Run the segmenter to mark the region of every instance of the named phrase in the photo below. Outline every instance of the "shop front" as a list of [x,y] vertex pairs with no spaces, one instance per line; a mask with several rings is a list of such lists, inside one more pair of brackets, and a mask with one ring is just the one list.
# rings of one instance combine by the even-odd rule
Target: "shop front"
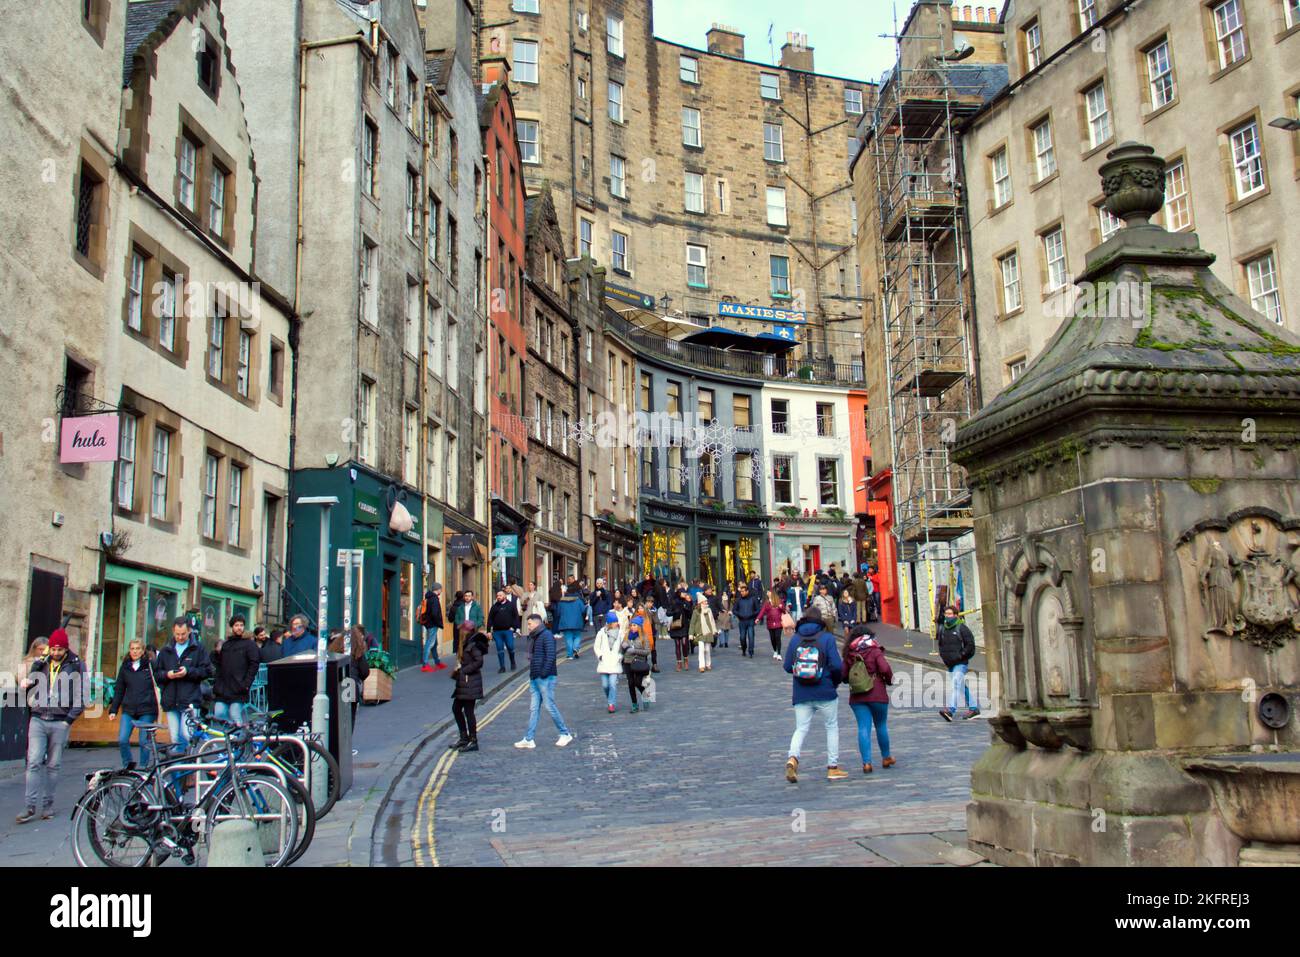
[[646,504],[641,505],[641,521],[642,535],[641,546],[642,578],[652,578],[656,581],[667,580],[670,587],[681,581],[687,581],[696,560],[693,516],[689,511]]
[[585,548],[578,544],[540,529],[533,529],[533,544],[534,572],[531,579],[541,584],[556,581],[566,582],[570,576],[577,578],[581,569],[585,566]]
[[590,579],[593,584],[596,578],[603,578],[611,587],[637,583],[645,578],[639,558],[640,540],[635,531],[625,526],[597,518],[594,522],[595,530],[595,546]]
[[804,520],[800,521],[777,520],[771,532],[771,551],[774,567],[773,576],[777,578],[798,572],[807,577],[819,571],[829,571],[832,564],[838,575],[847,570],[852,571],[855,549],[855,524],[826,520]]
[[732,589],[737,582],[764,576],[772,563],[766,539],[766,522],[761,516],[750,517],[710,510],[671,508],[666,506],[643,504],[642,575],[652,575],[657,580],[667,578],[669,582],[701,580],[716,587]]

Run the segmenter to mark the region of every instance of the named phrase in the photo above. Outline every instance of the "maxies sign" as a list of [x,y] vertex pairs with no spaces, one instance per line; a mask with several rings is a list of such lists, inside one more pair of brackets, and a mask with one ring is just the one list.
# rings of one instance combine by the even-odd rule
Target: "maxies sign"
[[118,458],[119,432],[119,416],[117,412],[102,414],[66,417],[61,421],[60,463],[113,462]]

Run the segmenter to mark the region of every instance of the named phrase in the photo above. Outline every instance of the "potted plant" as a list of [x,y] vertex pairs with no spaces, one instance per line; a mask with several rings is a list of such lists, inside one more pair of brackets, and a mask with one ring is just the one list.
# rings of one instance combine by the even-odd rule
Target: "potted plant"
[[396,668],[390,654],[381,648],[371,648],[366,655],[366,661],[371,670],[363,686],[362,692],[364,703],[375,704],[392,700],[393,677],[396,673]]
[[779,511],[789,518],[796,518],[799,514],[799,510],[797,506],[789,505],[779,507]]
[[843,521],[847,518],[844,509],[836,507],[828,507],[825,511],[830,518],[836,521]]

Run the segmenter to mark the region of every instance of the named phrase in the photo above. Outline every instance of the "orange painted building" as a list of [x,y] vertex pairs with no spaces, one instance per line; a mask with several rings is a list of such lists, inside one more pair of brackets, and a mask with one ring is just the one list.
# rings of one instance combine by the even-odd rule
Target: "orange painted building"
[[848,394],[854,511],[858,519],[855,562],[858,568],[864,563],[872,564],[879,574],[882,621],[896,625],[900,624],[896,545],[892,534],[893,522],[891,502],[892,489],[891,474],[889,470],[873,476],[871,447],[868,437],[867,413],[867,391],[851,390]]

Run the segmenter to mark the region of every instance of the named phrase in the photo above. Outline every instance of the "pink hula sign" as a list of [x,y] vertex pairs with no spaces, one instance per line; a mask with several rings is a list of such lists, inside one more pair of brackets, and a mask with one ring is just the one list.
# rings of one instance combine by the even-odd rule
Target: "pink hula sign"
[[118,455],[119,431],[119,415],[115,412],[95,415],[63,418],[61,425],[60,463],[97,462],[114,462]]

